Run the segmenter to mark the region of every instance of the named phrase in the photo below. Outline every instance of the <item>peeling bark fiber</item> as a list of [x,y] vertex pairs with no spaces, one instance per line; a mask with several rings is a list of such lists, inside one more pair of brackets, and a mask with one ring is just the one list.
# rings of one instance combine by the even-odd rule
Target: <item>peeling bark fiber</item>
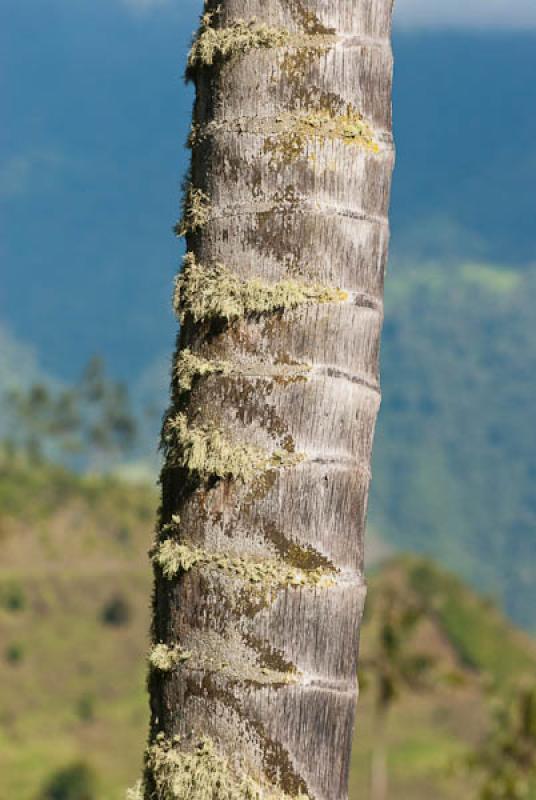
[[[390,40],[392,0],[220,0],[208,6],[190,61],[189,74],[197,89],[192,132],[192,168],[180,233],[186,235],[188,255],[174,301],[182,323],[173,371],[172,396],[163,431],[162,507],[153,553],[155,568],[153,650],[150,682],[152,721],[142,797],[163,800],[288,800],[345,800],[354,721],[359,630],[364,602],[363,546],[373,433],[380,400],[378,365],[383,309],[383,284],[388,245],[388,205],[394,154],[391,130],[392,58]],[[203,779],[205,768],[222,779]]]

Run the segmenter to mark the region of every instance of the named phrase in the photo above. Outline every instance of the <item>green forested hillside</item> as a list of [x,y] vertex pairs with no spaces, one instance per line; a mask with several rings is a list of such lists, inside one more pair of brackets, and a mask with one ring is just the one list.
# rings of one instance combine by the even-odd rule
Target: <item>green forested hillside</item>
[[533,486],[536,475],[536,428],[532,423],[536,382],[536,272],[533,268],[523,272],[476,263],[443,265],[430,264],[417,266],[395,265],[388,278],[386,319],[383,348],[383,381],[384,403],[378,428],[371,517],[392,546],[429,554],[495,597],[519,623],[533,630],[536,626],[536,497]]
[[[372,523],[392,549],[427,554],[484,592],[491,595],[519,625],[535,630],[536,584],[536,503],[536,429],[532,422],[536,380],[536,267],[518,268],[474,262],[409,263],[394,260],[386,283],[386,313],[382,357],[383,404],[377,431],[370,514]],[[152,423],[144,422],[135,454],[149,462],[156,449],[159,416],[166,403],[166,369],[160,366],[134,390],[137,408],[153,408]]]
[[[534,303],[536,290],[534,228],[536,113],[536,38],[534,32],[396,31],[394,39],[395,61],[394,114],[397,149],[392,208],[393,260],[388,277],[383,367],[384,406],[379,425],[371,511],[373,520],[394,547],[429,553],[500,600],[515,620],[533,629],[536,603],[533,397],[536,393]],[[102,354],[113,376],[126,380],[137,395],[137,408],[152,407],[156,421],[166,406],[167,369],[175,335],[169,299],[181,249],[171,231],[179,207],[180,183],[188,153],[183,146],[190,122],[192,91],[179,80],[200,3],[158,3],[158,14],[125,15],[126,3],[4,0],[0,5],[0,56],[7,113],[0,143],[0,201],[3,269],[0,296],[0,391],[41,371],[62,383],[76,380],[91,354]],[[158,420],[136,451],[140,458],[155,454]],[[18,344],[21,340],[36,352],[35,362]],[[0,439],[9,426],[0,409]],[[492,266],[464,265],[466,259],[479,259]]]
[[[148,646],[150,571],[146,557],[157,499],[154,489],[101,478],[77,477],[55,467],[2,459],[0,466],[0,553],[0,799],[5,800],[45,800],[44,787],[71,765],[84,764],[97,782],[91,800],[123,800],[125,787],[134,782],[140,770],[148,714],[145,687],[145,656]],[[480,599],[460,581],[422,558],[398,557],[373,574],[362,647],[363,660],[370,653],[377,625],[375,612],[379,599],[394,588],[404,597],[414,597],[426,610],[417,633],[417,647],[433,653],[440,670],[458,673],[459,679],[416,694],[404,694],[392,712],[387,733],[392,796],[410,800],[472,800],[472,782],[466,774],[454,774],[451,768],[482,735],[488,720],[485,686],[496,683],[503,691],[536,668],[536,647],[530,639],[514,630],[488,601]],[[366,800],[371,748],[375,742],[372,687],[364,684],[359,708],[355,749],[352,763],[350,800]]]

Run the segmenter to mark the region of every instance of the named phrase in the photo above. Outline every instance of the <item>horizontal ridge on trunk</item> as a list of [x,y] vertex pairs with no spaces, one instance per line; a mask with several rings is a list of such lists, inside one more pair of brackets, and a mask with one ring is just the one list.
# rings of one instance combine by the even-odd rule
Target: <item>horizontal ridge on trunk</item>
[[391,128],[390,0],[210,0],[187,71],[197,88],[191,135],[192,166],[183,219],[176,231],[187,236],[188,255],[175,297],[181,328],[163,437],[162,504],[153,555],[155,574],[152,668],[150,674],[152,721],[144,788],[145,800],[219,800],[218,790],[197,785],[207,765],[216,765],[228,797],[276,800],[345,800],[357,691],[359,628],[366,594],[363,554],[372,444],[380,397],[378,369],[388,231],[387,213],[394,155]]

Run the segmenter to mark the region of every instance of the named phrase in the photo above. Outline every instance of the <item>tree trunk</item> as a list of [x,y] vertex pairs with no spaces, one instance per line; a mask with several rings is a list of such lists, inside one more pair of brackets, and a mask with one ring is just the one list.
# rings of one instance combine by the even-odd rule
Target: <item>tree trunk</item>
[[384,270],[388,244],[387,216],[393,156],[390,103],[392,60],[389,38],[392,0],[218,0],[205,18],[190,56],[189,71],[197,90],[192,133],[192,171],[179,233],[187,238],[188,254],[174,299],[182,325],[173,374],[171,406],[165,422],[161,516],[153,553],[155,565],[154,619],[150,682],[152,720],[143,793],[145,798],[203,800],[243,798],[333,800],[346,798],[357,688],[356,675],[359,629],[364,602],[363,545],[373,432],[380,400],[378,372]]
[[387,758],[387,709],[380,707],[377,711],[375,730],[375,734],[371,758],[370,793],[370,800],[387,800],[388,794],[388,784],[389,778]]

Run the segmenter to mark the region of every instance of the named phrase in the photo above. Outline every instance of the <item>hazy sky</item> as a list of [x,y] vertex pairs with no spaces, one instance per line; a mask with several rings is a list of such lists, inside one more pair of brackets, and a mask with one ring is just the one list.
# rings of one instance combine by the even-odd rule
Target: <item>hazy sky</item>
[[[400,27],[428,27],[449,26],[479,28],[499,27],[504,28],[536,28],[536,0],[395,0],[395,20]],[[128,8],[138,13],[158,10],[177,2],[201,8],[201,0],[119,0]]]

